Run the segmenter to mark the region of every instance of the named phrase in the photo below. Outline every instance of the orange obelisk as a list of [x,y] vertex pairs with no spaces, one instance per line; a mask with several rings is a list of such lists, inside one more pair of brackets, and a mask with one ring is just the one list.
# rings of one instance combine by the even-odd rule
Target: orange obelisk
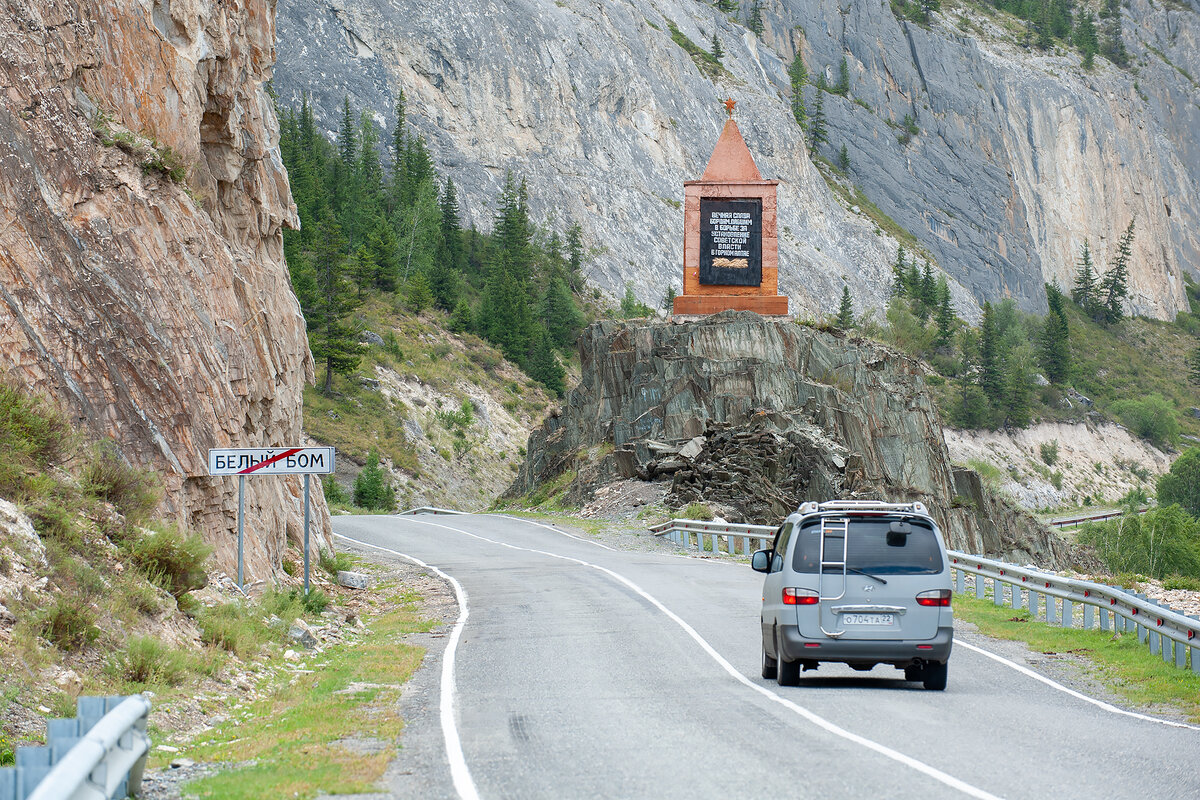
[[789,298],[778,295],[778,244],[776,222],[776,195],[778,182],[763,179],[733,117],[734,100],[725,100],[728,118],[701,179],[685,182],[684,278],[683,293],[675,298],[673,312],[678,315],[705,315],[731,309],[753,311],[766,315],[787,315]]

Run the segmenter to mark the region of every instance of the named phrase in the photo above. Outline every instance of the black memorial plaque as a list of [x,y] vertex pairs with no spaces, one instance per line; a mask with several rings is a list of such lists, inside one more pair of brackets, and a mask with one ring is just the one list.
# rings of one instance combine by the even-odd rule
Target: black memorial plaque
[[760,286],[762,279],[762,203],[760,199],[719,200],[700,198],[700,239],[699,284],[707,285]]

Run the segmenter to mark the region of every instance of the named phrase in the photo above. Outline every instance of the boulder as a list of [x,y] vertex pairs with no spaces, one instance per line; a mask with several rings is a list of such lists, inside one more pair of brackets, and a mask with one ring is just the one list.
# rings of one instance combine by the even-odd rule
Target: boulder
[[317,640],[312,630],[303,619],[296,618],[288,629],[288,639],[304,649],[311,649],[317,646]]
[[348,571],[339,571],[337,575],[338,584],[344,587],[356,589],[366,589],[370,587],[371,583],[371,578],[364,574]]

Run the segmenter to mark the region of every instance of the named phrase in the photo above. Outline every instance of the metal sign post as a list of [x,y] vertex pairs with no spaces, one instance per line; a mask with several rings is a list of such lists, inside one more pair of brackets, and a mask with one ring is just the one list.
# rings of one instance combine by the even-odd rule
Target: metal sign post
[[304,579],[305,595],[309,590],[310,562],[309,533],[310,475],[315,474],[333,474],[335,467],[335,449],[331,447],[294,447],[290,448],[225,448],[208,450],[209,476],[239,476],[238,521],[238,587],[244,594],[244,499],[245,477],[249,475],[304,475]]

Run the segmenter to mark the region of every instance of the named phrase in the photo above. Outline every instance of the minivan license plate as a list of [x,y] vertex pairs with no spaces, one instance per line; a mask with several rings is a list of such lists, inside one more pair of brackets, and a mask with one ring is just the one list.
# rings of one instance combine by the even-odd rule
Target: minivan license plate
[[851,625],[879,625],[888,626],[893,625],[894,617],[892,614],[844,614],[842,617],[844,624]]

